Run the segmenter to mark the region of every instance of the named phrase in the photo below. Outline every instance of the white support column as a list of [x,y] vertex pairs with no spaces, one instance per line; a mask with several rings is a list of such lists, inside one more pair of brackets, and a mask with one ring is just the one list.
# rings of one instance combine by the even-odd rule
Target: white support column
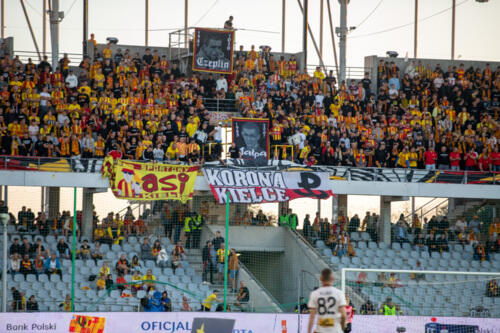
[[456,205],[456,203],[455,198],[449,198],[448,201],[448,213],[454,210]]
[[88,239],[91,239],[93,234],[93,211],[94,207],[93,202],[93,193],[92,189],[88,188],[83,188],[82,195],[82,236]]
[[390,245],[391,239],[391,197],[380,196],[380,210],[379,231],[378,233],[379,237],[379,241]]
[[338,196],[336,195],[334,196],[332,196],[332,221],[337,221],[338,219],[338,213],[339,209],[338,204]]
[[50,188],[51,187],[46,187],[44,188],[45,194],[44,211],[47,217],[48,217],[49,207]]

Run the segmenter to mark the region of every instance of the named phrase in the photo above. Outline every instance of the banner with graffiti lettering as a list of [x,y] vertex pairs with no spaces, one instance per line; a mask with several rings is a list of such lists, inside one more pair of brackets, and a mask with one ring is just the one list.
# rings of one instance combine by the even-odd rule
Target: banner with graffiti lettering
[[260,203],[283,202],[298,198],[305,198],[325,199],[333,195],[330,184],[328,173],[307,171],[287,172],[261,171],[257,169],[253,170],[243,170],[215,168],[204,168],[203,172],[217,201],[221,204],[226,203],[226,193],[229,192],[229,201],[233,203]]
[[122,160],[117,160],[113,161],[112,158],[106,158],[102,171],[103,177],[108,177],[110,182],[110,186],[115,196],[120,199],[137,200],[178,200],[185,202],[191,199],[193,195],[198,168],[197,166],[178,165],[174,165],[155,163],[145,163]]

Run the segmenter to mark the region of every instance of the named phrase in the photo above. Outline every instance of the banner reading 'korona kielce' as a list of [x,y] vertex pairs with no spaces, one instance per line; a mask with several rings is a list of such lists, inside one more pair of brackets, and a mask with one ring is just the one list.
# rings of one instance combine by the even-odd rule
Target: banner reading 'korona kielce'
[[217,201],[221,204],[226,203],[226,192],[229,192],[229,201],[232,203],[263,203],[282,202],[300,198],[306,198],[325,199],[333,195],[330,184],[328,173],[324,172],[303,171],[283,172],[252,170],[242,170],[211,168],[204,168],[203,172]]

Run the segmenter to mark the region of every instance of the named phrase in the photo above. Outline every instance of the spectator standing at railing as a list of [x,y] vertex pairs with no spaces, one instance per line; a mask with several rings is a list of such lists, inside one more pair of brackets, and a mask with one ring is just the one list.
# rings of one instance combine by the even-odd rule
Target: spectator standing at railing
[[309,241],[310,241],[310,237],[312,236],[312,228],[310,220],[310,215],[308,214],[307,213],[303,221],[303,225],[302,228],[304,237]]
[[469,221],[468,226],[475,234],[480,234],[481,222],[478,215],[474,215],[472,219]]
[[357,232],[360,226],[360,220],[358,214],[355,214],[350,220],[350,221],[347,228],[348,233],[350,234],[353,232]]
[[224,273],[225,259],[226,253],[228,257],[229,255],[229,250],[226,250],[225,245],[226,244],[221,242],[220,247],[217,251],[217,261],[219,276],[219,282],[222,282],[224,278]]
[[20,292],[14,287],[11,288],[12,297],[12,301],[11,305],[12,309],[14,312],[21,311],[22,309],[22,296]]
[[209,275],[210,280],[209,280],[212,285],[213,283],[213,274],[216,270],[217,258],[216,250],[212,247],[212,242],[208,240],[205,246],[202,250],[203,272],[203,281],[207,283],[208,276],[206,275]]
[[233,292],[236,292],[236,280],[239,268],[239,261],[238,256],[234,248],[230,250],[230,251],[228,259],[229,281]]
[[217,252],[221,246],[222,242],[223,244],[225,240],[224,239],[221,235],[220,231],[216,231],[216,233],[212,241],[214,248]]
[[496,144],[493,150],[490,155],[491,163],[492,167],[492,171],[499,172],[500,172],[500,154],[498,144]]
[[74,74],[72,70],[69,70],[68,74],[65,80],[65,84],[66,83],[68,88],[72,90],[76,89],[78,85],[78,77]]
[[21,211],[18,212],[17,219],[20,225],[21,225],[26,228],[28,227],[28,213],[26,207],[27,206],[22,206]]
[[216,82],[216,87],[215,87],[217,91],[222,90],[227,93],[228,89],[228,84],[226,79],[224,75],[220,75]]
[[87,132],[82,140],[82,145],[81,143],[82,149],[82,157],[85,158],[92,158],[94,155],[96,142],[89,132]]

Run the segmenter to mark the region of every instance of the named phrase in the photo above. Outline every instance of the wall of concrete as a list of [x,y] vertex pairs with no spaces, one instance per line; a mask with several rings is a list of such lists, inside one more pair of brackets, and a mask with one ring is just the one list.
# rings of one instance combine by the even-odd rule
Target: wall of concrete
[[296,303],[299,295],[299,289],[301,296],[308,297],[309,294],[319,283],[318,277],[321,270],[328,267],[328,265],[311,246],[303,241],[293,232],[286,228],[279,228],[283,232],[285,248],[283,260],[281,261],[280,276],[281,287],[283,295],[280,301],[286,304]]
[[284,292],[281,288],[280,284],[281,276],[277,270],[281,271],[281,263],[283,259],[284,253],[280,252],[269,252],[237,251],[241,254],[239,258],[258,281],[278,300],[280,304],[283,304],[283,298]]
[[[229,226],[229,248],[234,248],[239,251],[255,251],[278,252],[286,251],[285,234],[281,228],[258,226]],[[220,231],[223,236],[225,235],[225,225],[210,225],[210,228],[213,232]]]
[[[277,299],[280,304],[284,304],[293,308],[293,304],[297,302],[299,289],[303,288],[301,294],[307,296],[318,283],[317,277],[321,270],[329,266],[311,246],[303,242],[301,238],[287,228],[234,226],[229,228],[229,248],[233,248],[242,253],[241,260],[265,288]],[[220,231],[223,236],[225,235],[225,226],[208,226],[212,232]],[[203,244],[209,239],[206,234],[202,239]]]
[[12,37],[7,37],[3,39],[0,38],[0,45],[6,44],[5,45],[5,46],[0,49],[0,56],[8,55],[11,59],[14,55],[14,38]]
[[[166,55],[168,59],[169,58],[176,58],[178,54],[187,54],[187,48],[170,48],[167,46],[148,46],[152,51],[157,50],[160,56]],[[146,46],[140,45],[111,44],[110,47],[114,55],[117,49],[121,49],[123,54],[127,48],[133,56],[137,51],[141,57],[145,52]],[[88,53],[91,58],[93,58],[94,52],[94,43],[88,43]],[[107,44],[97,44],[97,49],[99,53],[105,48]]]
[[[240,280],[245,282],[250,294],[250,300],[255,309],[259,312],[281,312],[281,309],[277,300],[254,274],[252,270],[248,269],[242,261],[238,275],[238,279],[237,284]],[[246,235],[247,241],[255,240],[256,235],[262,235],[258,231],[254,230],[249,234],[249,230],[241,229],[245,227],[230,227],[229,248],[235,247],[239,252],[246,247],[240,248],[235,241],[241,241],[242,235]],[[210,225],[203,227],[201,244],[204,245],[207,240],[213,239],[216,231],[220,231],[225,238],[225,229],[218,226]],[[260,251],[260,248],[254,248],[253,251]],[[279,255],[279,252],[274,252],[275,255]],[[246,246],[247,250],[250,247]]]
[[[496,185],[452,184],[432,183],[381,182],[367,181],[354,181],[332,180],[330,181],[333,192],[337,194],[358,195],[412,196],[419,197],[475,198],[492,199],[498,199],[500,196],[500,187]],[[106,188],[110,186],[108,180],[101,177],[100,173],[56,172],[21,171],[0,170],[0,184],[11,186],[44,186],[77,187]],[[204,176],[198,176],[195,185],[195,190],[202,191],[210,191],[208,183]],[[225,220],[225,206],[213,203],[213,200],[210,207],[217,208],[218,222]],[[233,205],[231,215],[236,210],[237,205]]]

